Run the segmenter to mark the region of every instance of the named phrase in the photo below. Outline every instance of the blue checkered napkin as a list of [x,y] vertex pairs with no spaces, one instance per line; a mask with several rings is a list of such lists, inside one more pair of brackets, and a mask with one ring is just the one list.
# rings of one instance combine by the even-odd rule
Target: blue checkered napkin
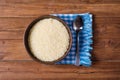
[[79,41],[80,45],[79,44],[80,48],[80,51],[79,49],[80,53],[79,52],[80,56],[80,65],[86,66],[88,66],[86,67],[91,66],[91,61],[90,57],[91,57],[90,51],[92,50],[91,44],[93,43],[92,39],[91,39],[93,35],[92,32],[92,14],[86,13],[82,14],[51,14],[60,18],[64,21],[66,22],[69,27],[71,31],[73,40],[71,49],[67,56],[62,60],[59,62],[55,64],[71,64],[75,65],[75,62],[76,58],[75,60],[76,44],[76,33],[73,29],[72,27],[73,25],[73,20],[75,20],[76,16],[79,15],[82,17],[84,25],[83,24],[83,29],[81,30],[79,34],[80,42]]

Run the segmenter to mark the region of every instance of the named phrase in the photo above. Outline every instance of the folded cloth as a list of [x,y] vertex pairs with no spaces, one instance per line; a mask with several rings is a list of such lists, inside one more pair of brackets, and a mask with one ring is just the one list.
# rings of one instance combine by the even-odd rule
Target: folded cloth
[[79,38],[80,42],[79,41],[80,45],[79,44],[80,49],[79,47],[80,51],[79,49],[80,53],[79,52],[80,56],[80,61],[79,65],[86,66],[88,67],[89,65],[90,67],[92,62],[90,58],[91,56],[90,51],[91,53],[92,48],[91,44],[93,43],[92,39],[91,39],[93,35],[92,32],[92,14],[88,13],[84,13],[82,14],[52,14],[50,15],[56,16],[60,18],[64,21],[66,22],[66,23],[69,27],[71,31],[72,35],[73,43],[72,41],[72,46],[69,53],[68,54],[64,59],[56,63],[57,64],[71,64],[75,65],[76,59],[75,60],[76,56],[75,58],[76,54],[76,33],[73,29],[73,22],[78,15],[82,17],[83,21],[83,28],[80,32],[79,34]]

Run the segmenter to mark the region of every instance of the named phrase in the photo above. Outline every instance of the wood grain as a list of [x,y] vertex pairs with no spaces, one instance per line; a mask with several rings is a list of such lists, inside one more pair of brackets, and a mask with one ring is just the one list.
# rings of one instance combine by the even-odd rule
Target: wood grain
[[[10,30],[8,31],[13,30],[11,31],[15,30],[14,31],[19,30],[22,31],[20,30],[24,31],[26,29],[24,28],[28,28],[27,27],[33,20],[37,18],[38,17],[0,17],[0,31],[6,31]],[[96,31],[96,28],[98,29],[97,32],[99,29],[100,28],[102,27],[102,28],[106,27],[105,28],[107,27],[110,28],[114,28],[114,26],[118,28],[115,28],[119,30],[120,26],[119,28],[120,22],[120,18],[118,17],[103,17],[93,16],[93,22],[94,20],[93,29],[94,27]],[[113,29],[108,29],[111,30]],[[96,27],[100,27],[98,28]]]
[[57,4],[55,3],[63,4],[61,3],[70,4],[72,3],[77,4],[95,4],[93,3],[98,4],[112,4],[110,3],[115,4],[119,4],[120,1],[118,0],[113,0],[115,1],[111,0],[74,0],[76,1],[70,0],[58,0],[60,1],[56,0],[43,0],[45,1],[41,0],[19,0],[21,1],[15,0],[10,1],[8,0],[1,0],[1,3],[13,3],[26,4],[32,4],[30,3],[34,4],[38,4],[39,1],[41,5],[42,4],[47,2],[48,3],[52,3]]
[[[0,80],[120,80],[120,0],[0,0]],[[93,38],[94,44],[92,45],[94,49],[91,53],[92,54],[92,58],[93,64],[90,68],[82,67],[83,66],[78,67],[71,65],[47,65],[36,62],[30,58],[24,47],[23,39],[24,33],[24,32],[27,27],[32,21],[33,20],[42,15],[56,13],[83,13],[85,12],[89,12],[93,14],[93,33],[94,37]]]
[[[120,38],[119,34],[120,30],[119,24],[119,18],[115,18],[107,17],[109,18],[99,17],[95,17],[94,26],[93,24],[94,32],[94,36],[93,41],[94,39],[94,43],[93,48],[94,46],[93,55],[93,60],[111,60],[109,59],[115,60],[119,60],[120,58]],[[34,17],[32,18],[25,17],[25,18],[18,17],[20,18],[1,18],[0,21],[0,32],[1,36],[0,39],[1,47],[0,45],[1,51],[1,60],[31,60],[31,59],[27,54],[24,47],[23,43],[23,39],[25,28],[27,28],[28,24],[30,24],[30,22],[35,19]],[[14,53],[13,51],[14,49]],[[23,21],[24,20],[26,21]],[[114,36],[111,36],[112,35]],[[108,55],[110,56],[107,56]]]
[[[94,49],[92,53],[93,59],[94,61],[99,60],[120,60],[120,53],[119,55],[120,51],[120,38],[118,39],[100,39],[102,40],[98,39],[94,40],[94,46],[93,44]],[[0,40],[0,50],[1,48],[0,56],[0,60],[3,60],[1,61],[6,60],[32,60],[29,56],[24,47],[23,41],[21,40]]]
[[[25,30],[32,20],[36,19],[34,18],[0,18],[0,39],[23,39],[24,33]],[[113,18],[109,17],[108,18],[100,17],[93,17],[95,18],[94,21],[95,19],[93,26],[95,27],[93,27],[95,35],[94,37],[96,38],[100,38],[101,39],[105,38],[109,39],[108,38],[112,39],[116,38],[120,38],[119,34],[120,28],[119,26],[120,22],[120,18],[115,18],[117,17]],[[20,36],[17,36],[18,35]],[[114,36],[111,36],[112,35]],[[10,36],[12,37],[9,37]]]
[[1,8],[0,6],[0,17],[30,17],[37,16],[45,14],[56,13],[80,13],[89,12],[94,13],[95,16],[100,16],[104,17],[102,16],[106,17],[106,15],[109,17],[120,17],[119,15],[120,11],[120,9],[119,11],[120,7],[119,4],[80,4],[80,6],[77,2],[77,4],[73,4],[72,2],[68,4],[67,4],[63,2],[59,3],[60,2],[56,3],[52,2],[40,3],[43,1],[37,1],[37,3],[32,2],[30,3],[31,2],[27,3],[18,3],[20,2],[14,3],[14,1],[16,2],[15,0],[11,2],[7,1],[9,2],[4,2],[0,4]]
[[[120,62],[96,62],[92,63],[95,64],[90,68],[81,67],[77,67],[70,65],[72,66],[68,65],[48,65],[40,64],[36,62],[32,61],[18,61],[20,62],[12,61],[8,61],[10,62],[5,61],[4,62],[0,62],[0,73],[1,71],[0,76],[1,74],[0,78],[5,80],[9,79],[9,78],[13,80],[18,80],[22,79],[26,80],[31,79],[29,80],[34,80],[39,79],[37,80],[43,79],[41,80],[48,79],[53,79],[51,80],[60,79],[69,79],[74,80],[78,79],[77,80],[81,79],[88,80],[94,79],[95,80],[108,79],[112,80],[113,79],[117,80],[120,79],[120,75],[119,77],[120,71],[119,73]],[[104,76],[99,76],[102,75]],[[6,76],[8,77],[5,77]]]

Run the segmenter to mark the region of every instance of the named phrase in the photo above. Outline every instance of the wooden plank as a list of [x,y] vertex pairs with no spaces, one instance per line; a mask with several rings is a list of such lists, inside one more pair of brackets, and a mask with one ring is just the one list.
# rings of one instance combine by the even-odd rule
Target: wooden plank
[[[17,30],[15,31],[0,31],[0,40],[4,40],[4,39],[8,40],[9,39],[15,40],[16,39],[23,39],[24,35],[24,31],[26,30]],[[97,31],[93,32],[94,34],[93,33],[94,37],[94,41],[96,39],[119,39],[120,38],[119,34],[120,33],[116,31],[112,31],[112,28],[110,31],[104,31],[106,32],[100,31],[98,32],[100,33],[94,33]],[[100,30],[103,29],[102,27]],[[120,31],[120,29],[117,30]],[[116,27],[112,27],[114,28]],[[99,29],[99,28],[98,27],[98,29]],[[116,29],[113,29],[114,30]],[[19,36],[18,37],[18,35],[19,35]]]
[[48,3],[49,2],[43,3],[39,2],[35,4],[33,3],[21,3],[21,5],[18,1],[18,3],[11,2],[11,3],[4,2],[6,3],[1,3],[0,6],[1,6],[0,9],[0,17],[22,17],[20,16],[25,17],[30,17],[37,16],[45,14],[58,13],[79,13],[90,12],[94,14],[96,16],[107,17],[105,16],[110,17],[120,17],[120,12],[119,8],[120,10],[120,5],[118,4],[80,4],[76,3],[78,4],[68,3],[70,4],[62,3],[58,3],[60,2],[56,3],[52,2]]
[[32,61],[3,61],[5,62],[0,62],[0,79],[3,80],[21,80],[19,79],[26,80],[34,80],[39,79],[37,80],[43,79],[41,80],[48,79],[53,79],[51,80],[60,79],[64,79],[77,80],[81,79],[88,80],[94,79],[95,80],[109,80],[107,79],[111,80],[113,79],[115,80],[119,80],[120,78],[120,71],[119,66],[120,68],[120,62],[103,62],[103,61],[101,62],[97,61],[93,63],[93,66],[89,68],[83,67],[78,67],[67,65],[46,65],[42,64]]
[[0,39],[23,39],[24,31],[10,31],[4,32],[6,31],[0,31]]
[[5,80],[22,80],[20,79],[25,80],[81,80],[79,79],[90,80],[92,79],[97,80],[119,80],[120,79],[119,74],[120,76],[120,72],[116,72],[104,73],[98,73],[84,74],[69,73],[58,73],[60,72],[56,73],[51,73],[53,72],[49,73],[40,73],[26,72],[22,71],[24,72],[2,72],[0,73],[1,77],[0,79]]
[[26,51],[22,40],[0,40],[0,59],[3,60],[32,60],[29,56]]
[[10,30],[15,31],[19,30],[17,31],[21,30],[19,31],[24,30],[26,30],[24,29],[28,27],[27,26],[37,17],[28,18],[30,17],[25,18],[27,17],[24,17],[20,18],[22,17],[17,18],[11,17],[13,18],[0,18],[0,31],[5,31],[9,30],[10,32]]
[[[34,18],[0,18],[0,39],[23,39],[24,32],[27,27],[33,19],[36,19]],[[113,39],[118,38],[116,39],[120,38],[119,34],[120,30],[119,27],[120,29],[119,24],[120,26],[120,18],[109,18],[111,17],[106,18],[100,17],[96,17],[94,20],[93,29],[94,33],[93,31],[94,35],[94,39],[98,38],[101,39],[105,39],[103,38],[108,39]]]
[[[0,41],[1,45],[0,46],[0,59],[3,60],[31,60],[31,59],[26,52],[23,43],[23,37],[25,28],[29,25],[28,24],[36,17],[30,18],[22,18],[18,17],[20,18],[0,18]],[[93,25],[94,33],[94,38],[93,36],[94,44],[93,46],[94,48],[92,55],[93,53],[93,60],[109,60],[111,59],[116,60],[120,59],[120,38],[119,34],[120,30],[119,24],[120,18],[109,18],[97,17],[94,22],[96,23]]]
[[115,1],[111,0],[74,0],[76,1],[70,0],[58,0],[60,1],[56,0],[19,0],[21,1],[15,0],[10,1],[8,0],[1,0],[1,3],[12,3],[17,4],[15,3],[24,4],[32,4],[30,3],[35,4],[41,3],[39,4],[45,4],[46,2],[49,3],[58,3],[63,4],[61,3],[69,4],[73,4],[71,3],[78,4],[95,4],[93,3],[100,4],[112,4],[110,3],[115,4],[119,4],[120,2],[120,0],[113,0]]
[[[104,60],[120,60],[120,38],[118,39],[98,39],[94,40],[93,48],[94,48],[91,54],[92,54],[92,58],[94,61],[99,60],[99,61]],[[29,56],[25,49],[24,44],[23,46],[23,41],[21,40],[0,40],[0,60],[32,60]]]
[[[6,40],[13,39],[14,40],[19,39],[23,39],[24,33],[24,31],[18,31],[20,30],[16,31],[0,31],[0,40],[8,39]],[[120,38],[119,33],[118,33],[114,31],[116,33],[111,32],[99,33],[94,33],[94,38],[97,39],[95,38],[101,39],[105,39],[103,38],[108,39],[119,39]]]
[[[33,20],[37,18],[38,17],[16,17],[18,18],[14,17],[9,17],[11,18],[7,17],[3,17],[1,18],[0,16],[0,31],[5,31],[10,30],[8,31],[13,30],[21,30],[19,31],[24,30],[26,29],[24,28],[28,28],[27,27]],[[103,17],[93,16],[93,27],[96,29],[94,30],[98,29],[97,32],[102,26],[102,28],[106,28],[107,26],[107,28],[112,28],[113,29],[114,26],[118,28],[114,28],[114,29],[118,29],[119,30],[120,21],[120,17]],[[108,29],[110,30],[112,30],[110,29]]]
[[[15,30],[25,30],[26,27],[27,29],[27,27],[33,20],[37,18],[38,17],[30,17],[32,18],[26,17],[19,17],[15,18],[14,17],[10,18],[0,18],[0,31]],[[94,23],[93,26],[96,30],[96,26],[97,27],[101,28],[100,27],[106,28],[106,25],[108,29],[109,28],[115,27],[113,26],[118,27],[118,31],[119,30],[120,18],[118,17],[106,17],[108,18],[104,17],[97,17],[97,16],[93,18],[94,22],[93,20]],[[112,24],[112,27],[111,26]]]
[[93,60],[115,60],[120,59],[120,39],[96,39],[98,38],[94,39],[93,47],[92,56]]

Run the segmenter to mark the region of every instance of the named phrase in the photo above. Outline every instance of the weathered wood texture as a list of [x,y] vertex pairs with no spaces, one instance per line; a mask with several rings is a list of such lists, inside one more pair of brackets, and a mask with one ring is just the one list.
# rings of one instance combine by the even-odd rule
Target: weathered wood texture
[[[120,80],[120,0],[0,0],[0,80],[81,80],[79,79],[86,80]],[[93,65],[89,68],[83,67],[77,67],[70,65],[46,65],[33,61],[29,56],[25,50],[23,42],[23,38],[24,32],[27,27],[31,21],[38,17],[42,15],[56,13],[82,13],[84,12],[89,12],[93,14],[94,14],[93,19],[94,19],[93,23],[94,37],[93,36],[94,43],[93,45],[94,49],[91,54],[92,54]]]

